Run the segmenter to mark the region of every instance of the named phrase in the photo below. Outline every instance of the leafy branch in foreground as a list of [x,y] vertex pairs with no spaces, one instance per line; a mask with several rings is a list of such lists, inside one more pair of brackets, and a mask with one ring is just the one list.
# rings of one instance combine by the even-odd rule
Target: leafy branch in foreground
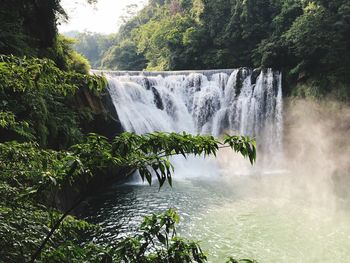
[[156,132],[143,135],[139,135],[125,132],[109,143],[107,138],[94,134],[89,135],[86,143],[73,146],[72,150],[74,154],[87,161],[92,169],[94,167],[105,168],[111,165],[129,168],[132,173],[138,170],[142,179],[147,181],[151,186],[153,174],[157,177],[160,187],[167,181],[172,186],[172,176],[174,169],[169,157],[176,155],[183,155],[186,159],[188,155],[203,156],[216,155],[221,148],[230,148],[250,160],[252,165],[256,159],[256,142],[246,136],[235,136],[225,135],[222,141],[216,139],[212,136],[198,135],[172,133]]
[[198,243],[186,240],[178,237],[176,231],[176,224],[178,224],[180,220],[179,216],[173,209],[169,209],[163,214],[159,215],[155,214],[145,217],[140,229],[141,233],[133,237],[128,237],[117,244],[114,257],[115,262],[146,263],[159,263],[163,262],[174,263],[180,262],[185,263],[195,262],[199,263],[203,263],[207,261],[207,256],[202,251]]
[[[145,217],[143,222],[139,230],[140,233],[132,237],[128,237],[116,244],[115,248],[111,249],[109,256],[110,262],[144,263],[161,263],[165,262],[170,263],[190,263],[194,262],[199,263],[203,263],[207,262],[207,255],[203,252],[198,243],[178,237],[176,230],[176,225],[179,224],[180,218],[174,209],[170,209],[162,214],[155,214]],[[256,261],[247,259],[236,260],[236,259],[230,257],[227,263],[257,263]]]
[[[47,202],[54,198],[57,190],[74,185],[84,179],[87,183],[84,189],[77,187],[79,194],[72,206],[64,212],[50,224],[51,228],[44,232],[44,236],[40,244],[32,255],[31,262],[37,261],[42,253],[52,248],[52,240],[56,235],[57,230],[61,228],[70,212],[88,197],[88,195],[97,187],[90,180],[104,172],[114,169],[124,168],[130,174],[138,170],[142,178],[151,184],[153,174],[157,177],[161,187],[167,181],[172,186],[172,175],[174,171],[170,157],[179,153],[185,157],[191,154],[198,156],[216,155],[220,148],[230,148],[248,158],[252,164],[256,157],[256,149],[255,142],[248,137],[240,136],[226,136],[220,141],[211,136],[193,135],[185,133],[180,134],[172,133],[162,133],[158,132],[144,135],[138,135],[131,133],[124,133],[117,137],[111,142],[105,137],[94,134],[88,136],[85,143],[75,145],[68,151],[41,150],[36,143],[24,143],[8,142],[0,145],[0,178],[5,184],[6,189],[11,189],[23,197],[22,200],[0,200],[6,206],[18,205],[24,200],[30,200],[31,204],[43,205],[49,207],[53,205]],[[182,242],[174,242],[173,246],[180,246],[187,249]],[[191,250],[195,249],[191,244]],[[45,248],[50,244],[50,248]]]

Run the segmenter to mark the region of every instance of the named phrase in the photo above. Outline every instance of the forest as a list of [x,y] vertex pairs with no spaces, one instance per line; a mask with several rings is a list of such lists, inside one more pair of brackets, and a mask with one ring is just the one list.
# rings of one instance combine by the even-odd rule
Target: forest
[[[87,222],[80,217],[81,211],[91,196],[101,193],[113,182],[124,182],[136,171],[145,184],[173,187],[174,168],[171,156],[216,156],[220,149],[227,148],[244,157],[246,162],[253,165],[257,158],[255,138],[243,135],[226,135],[219,140],[210,135],[156,131],[140,135],[123,131],[107,89],[108,82],[105,76],[90,74],[91,69],[147,71],[195,70],[241,68],[271,68],[283,73],[284,96],[320,99],[331,98],[348,104],[350,96],[350,1],[343,0],[152,0],[135,16],[122,25],[117,33],[109,35],[87,32],[58,33],[58,25],[69,19],[59,0],[3,0],[0,4],[0,262],[208,262],[207,252],[202,250],[199,242],[180,237],[176,231],[180,218],[177,212],[170,208],[162,214],[146,216],[137,233],[112,244],[98,244],[88,241],[87,237],[102,230],[100,226]],[[251,263],[256,261],[248,259],[236,259],[226,254],[229,263]],[[85,0],[90,5],[99,0]]]

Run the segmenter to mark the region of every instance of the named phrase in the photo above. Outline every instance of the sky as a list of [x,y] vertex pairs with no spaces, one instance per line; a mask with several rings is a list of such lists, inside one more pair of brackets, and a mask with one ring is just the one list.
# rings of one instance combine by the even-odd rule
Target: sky
[[68,23],[62,23],[59,27],[59,31],[63,33],[74,30],[96,32],[107,34],[112,33],[116,33],[122,23],[123,16],[126,15],[127,6],[132,5],[136,5],[132,10],[138,11],[149,1],[145,0],[98,0],[97,5],[89,5],[86,0],[62,0],[61,5],[66,11],[69,17]]

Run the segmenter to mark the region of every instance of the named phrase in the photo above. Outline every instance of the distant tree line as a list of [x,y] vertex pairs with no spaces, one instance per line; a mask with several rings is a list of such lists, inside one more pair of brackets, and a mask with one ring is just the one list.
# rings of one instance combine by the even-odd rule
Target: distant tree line
[[101,67],[101,62],[105,53],[113,46],[117,44],[116,34],[109,34],[109,35],[98,33],[85,31],[85,32],[74,31],[64,32],[64,36],[75,39],[73,47],[77,52],[81,54],[88,59],[90,63],[92,68],[97,69]]

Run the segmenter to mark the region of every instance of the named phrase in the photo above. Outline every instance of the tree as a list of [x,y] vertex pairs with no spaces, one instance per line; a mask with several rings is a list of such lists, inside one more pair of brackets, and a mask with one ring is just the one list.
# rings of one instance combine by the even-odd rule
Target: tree
[[[67,59],[62,57],[63,52],[67,53],[71,52],[73,57],[79,60],[81,71],[86,66],[82,67],[83,59],[74,54],[67,40],[63,40],[58,34],[57,25],[62,22],[68,19],[66,14],[60,3],[60,0],[4,0],[1,2],[0,15],[0,22],[1,26],[0,35],[0,54],[24,56],[46,57],[55,60],[59,67],[66,70],[67,66],[62,60]],[[97,2],[94,0],[86,1],[91,4]],[[69,48],[65,51],[62,51],[62,48]]]
[[[74,100],[74,96],[79,90],[84,89],[97,93],[103,91],[106,85],[106,79],[100,76],[93,76],[59,70],[53,61],[46,59],[33,59],[25,58],[21,59],[13,56],[0,56],[0,110],[3,114],[4,120],[8,121],[9,125],[0,125],[0,142],[11,140],[24,141],[22,137],[31,138],[37,142],[43,147],[60,148],[64,148],[78,142],[82,139],[82,133],[80,127],[80,120],[86,119],[81,110],[77,110],[76,105],[72,104]],[[13,120],[18,123],[22,123],[23,133],[20,128],[14,126]],[[72,59],[68,62],[72,63]]]
[[101,63],[101,67],[104,68],[116,70],[143,70],[146,66],[146,60],[143,54],[139,53],[135,44],[132,40],[126,39],[106,52],[104,57]]
[[[32,0],[28,1],[20,0],[5,0],[0,4],[2,5],[0,14],[1,14],[0,20],[1,24],[7,25],[5,28],[6,31],[2,32],[0,41],[3,45],[0,53],[7,54],[23,55],[23,52],[29,52],[32,54],[39,55],[43,51],[54,46],[57,35],[57,21],[60,19],[66,19],[67,17],[58,0],[42,0],[36,1]],[[18,31],[9,31],[14,28],[18,28],[22,41],[11,43],[6,39],[18,33]],[[23,45],[23,40],[27,48],[24,50],[19,49]]]
[[79,53],[85,56],[89,60],[92,67],[96,69],[100,67],[102,62],[102,58],[109,48],[117,43],[116,36],[113,34],[109,35],[105,35],[97,33],[87,32],[74,34],[73,38],[76,39],[76,43],[74,45],[74,49]]

